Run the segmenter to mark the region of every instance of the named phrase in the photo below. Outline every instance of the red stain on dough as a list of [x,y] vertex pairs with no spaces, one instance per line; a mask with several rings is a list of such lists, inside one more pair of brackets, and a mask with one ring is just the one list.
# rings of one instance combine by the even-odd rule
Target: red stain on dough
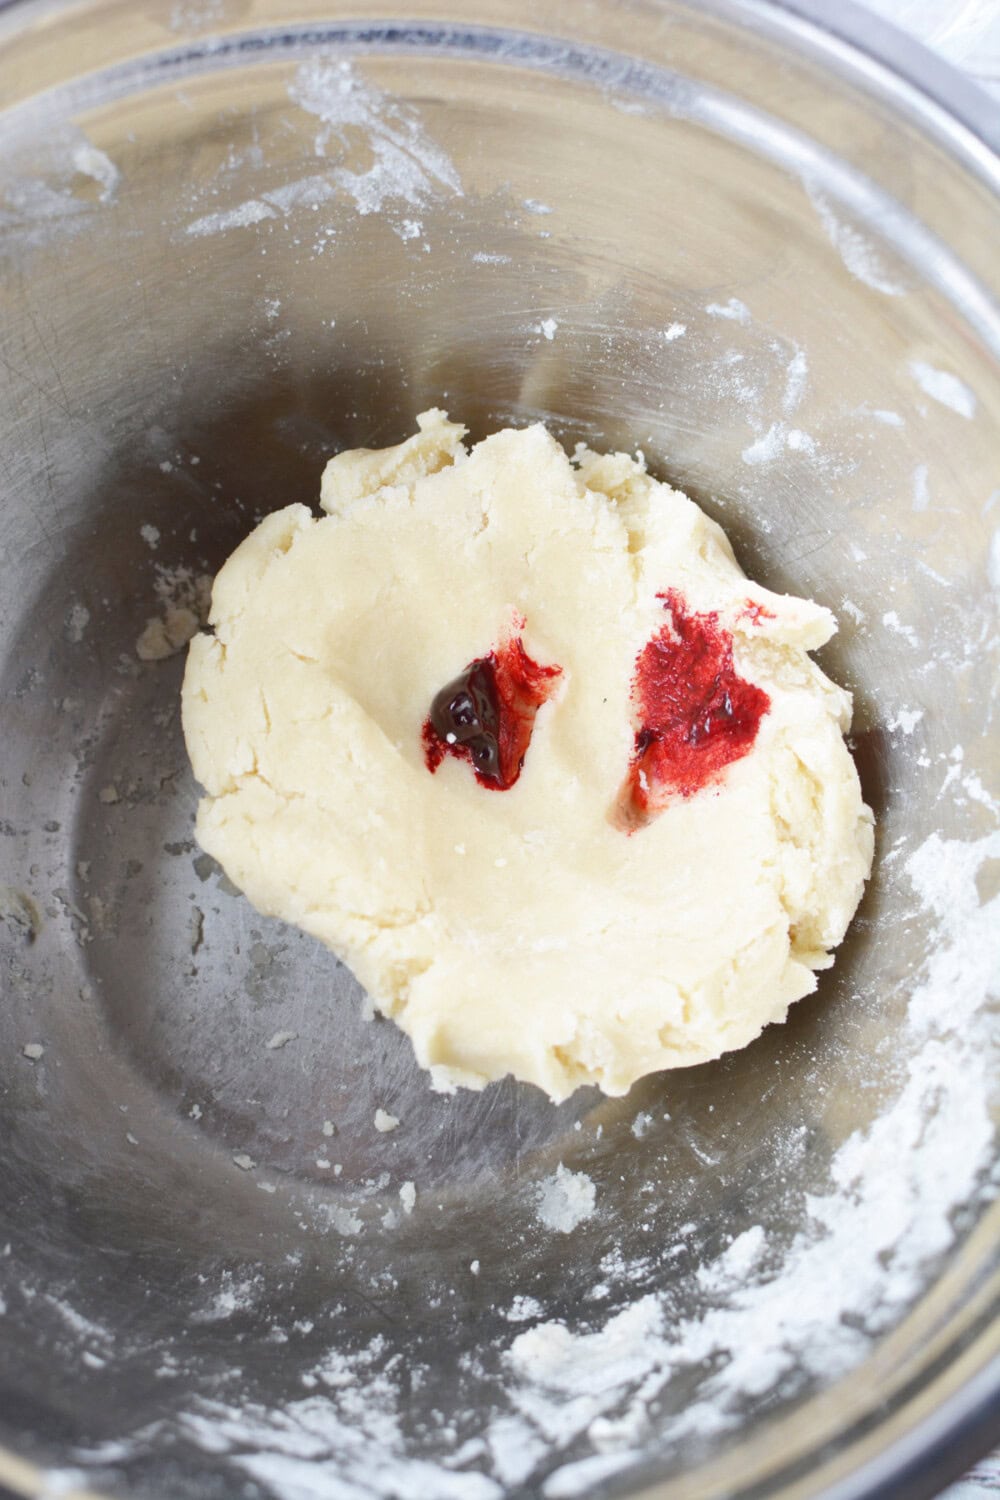
[[511,638],[484,657],[475,659],[435,696],[421,732],[427,769],[433,774],[447,754],[469,762],[481,786],[493,790],[508,790],[518,781],[531,740],[538,708],[554,694],[563,669],[557,665],[541,665],[528,654],[520,634]]
[[631,693],[637,722],[633,759],[621,793],[616,822],[629,832],[648,823],[676,797],[689,797],[718,781],[726,767],[746,755],[756,739],[761,720],[770,708],[770,698],[761,688],[739,676],[734,665],[732,634],[720,625],[717,612],[700,614],[689,611],[680,592],[673,589],[659,596],[670,618],[638,654]]

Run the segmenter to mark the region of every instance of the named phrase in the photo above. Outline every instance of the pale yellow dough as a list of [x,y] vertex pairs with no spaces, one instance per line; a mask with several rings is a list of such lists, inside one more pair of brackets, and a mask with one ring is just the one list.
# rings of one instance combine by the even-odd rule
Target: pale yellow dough
[[[828,609],[748,582],[720,529],[686,496],[650,478],[640,460],[579,450],[572,462],[542,426],[498,432],[466,453],[463,428],[435,409],[419,417],[419,433],[394,449],[341,452],[326,465],[319,521],[300,503],[270,514],[238,548],[215,579],[209,633],[192,640],[183,691],[183,722],[194,771],[206,790],[197,815],[197,838],[259,910],[303,927],[346,959],[379,1008],[402,1026],[437,1087],[479,1087],[510,1072],[559,1100],[586,1082],[618,1095],[649,1071],[703,1062],[747,1043],[814,987],[855,910],[872,861],[873,825],[844,738],[852,702],[807,656],[836,630]],[[611,818],[634,744],[630,691],[637,653],[665,619],[658,593],[674,588],[694,611],[714,611],[734,633],[736,669],[771,696],[753,751],[726,769],[717,785],[673,803],[649,825],[627,836]],[[520,614],[530,655],[563,668],[558,696],[540,709],[520,781],[508,792],[483,789],[463,762],[448,757],[433,776],[425,767],[420,730],[435,692],[504,637]],[[745,609],[750,600],[774,613],[755,627]]]

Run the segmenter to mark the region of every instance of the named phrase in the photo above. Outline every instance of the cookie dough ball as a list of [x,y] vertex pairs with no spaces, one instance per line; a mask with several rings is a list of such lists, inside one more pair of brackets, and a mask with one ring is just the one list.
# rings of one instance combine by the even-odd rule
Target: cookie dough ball
[[183,690],[183,724],[194,770],[206,793],[198,810],[196,837],[258,909],[304,928],[346,959],[379,1008],[405,1030],[437,1087],[479,1087],[510,1072],[559,1100],[588,1082],[616,1095],[653,1070],[703,1062],[747,1043],[814,987],[856,908],[872,860],[872,824],[844,738],[852,704],[807,655],[836,630],[825,607],[758,587],[740,571],[725,535],[689,498],[650,477],[636,459],[578,450],[571,461],[542,425],[497,432],[467,452],[464,428],[436,410],[421,415],[417,434],[394,449],[342,452],[323,474],[320,520],[297,504],[266,517],[215,578],[209,633],[192,641]]

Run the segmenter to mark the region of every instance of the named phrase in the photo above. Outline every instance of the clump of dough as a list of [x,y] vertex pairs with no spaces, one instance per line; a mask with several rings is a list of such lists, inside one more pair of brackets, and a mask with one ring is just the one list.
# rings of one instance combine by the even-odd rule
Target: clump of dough
[[161,614],[148,619],[135,644],[135,652],[140,661],[163,661],[181,651],[205,624],[209,614],[212,580],[208,574],[195,575],[189,569],[182,567],[174,570],[160,570],[156,582],[156,592],[161,602]]
[[[724,534],[689,498],[650,477],[641,460],[578,449],[572,461],[542,426],[498,432],[467,452],[464,428],[436,410],[421,415],[417,434],[394,449],[344,451],[326,465],[318,521],[303,504],[273,512],[243,542],[215,578],[210,621],[215,631],[192,640],[183,690],[183,724],[195,773],[207,791],[198,810],[196,837],[261,911],[299,925],[344,956],[381,1010],[404,1028],[437,1087],[479,1087],[510,1072],[560,1100],[586,1082],[618,1095],[650,1071],[703,1062],[748,1042],[812,989],[844,934],[871,867],[873,828],[844,739],[852,702],[808,657],[837,627],[826,608],[748,582]],[[647,826],[626,834],[612,815],[636,743],[631,687],[639,652],[662,625],[665,592],[731,631],[736,671],[766,692],[769,705],[751,749],[695,795],[677,795]],[[420,734],[434,694],[507,633],[520,620],[528,652],[563,669],[559,695],[539,708],[521,776],[509,791],[485,789],[457,758],[428,773]]]

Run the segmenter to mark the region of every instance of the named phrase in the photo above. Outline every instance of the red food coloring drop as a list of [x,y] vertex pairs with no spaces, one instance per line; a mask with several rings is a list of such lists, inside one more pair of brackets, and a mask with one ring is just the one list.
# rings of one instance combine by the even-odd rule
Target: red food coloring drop
[[763,620],[772,620],[776,618],[774,612],[758,602],[748,599],[740,616],[749,620],[752,625],[759,626]]
[[422,729],[425,762],[432,775],[447,754],[471,763],[479,784],[489,789],[508,790],[518,781],[530,742],[538,708],[552,696],[562,671],[559,665],[544,666],[530,658],[520,636],[514,637],[484,657],[472,661],[459,675],[436,694]]
[[770,698],[761,688],[739,676],[734,666],[732,635],[719,624],[718,614],[689,612],[680,593],[672,590],[660,596],[671,618],[638,654],[632,692],[638,722],[633,759],[622,791],[617,820],[628,832],[649,823],[676,796],[689,797],[718,780],[725,767],[746,755],[755,741],[761,720],[770,708]]

